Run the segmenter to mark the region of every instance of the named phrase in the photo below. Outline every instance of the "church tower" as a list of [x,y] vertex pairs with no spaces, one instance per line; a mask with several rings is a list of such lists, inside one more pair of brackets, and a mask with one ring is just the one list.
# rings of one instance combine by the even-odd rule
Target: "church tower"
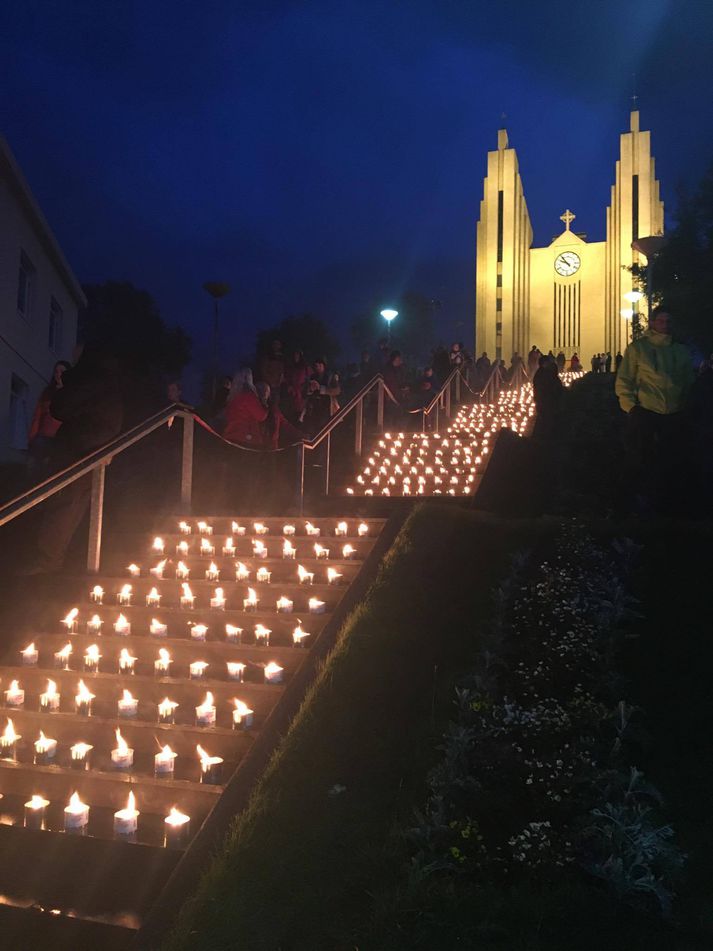
[[623,296],[633,289],[632,274],[625,269],[635,263],[645,265],[647,260],[633,250],[631,244],[636,238],[663,233],[664,212],[659,183],[655,176],[655,162],[651,155],[650,131],[640,131],[638,110],[630,113],[630,130],[620,136],[620,155],[615,168],[615,183],[611,189],[611,201],[606,213],[605,349],[613,353],[627,345],[628,320],[622,318],[621,309],[637,309],[638,304],[632,304]]
[[493,359],[504,359],[509,363],[513,352],[526,353],[529,337],[529,252],[533,235],[515,150],[508,147],[508,137],[505,128],[498,131],[498,149],[488,153],[487,171],[477,227],[476,250],[476,351],[478,356],[485,351]]

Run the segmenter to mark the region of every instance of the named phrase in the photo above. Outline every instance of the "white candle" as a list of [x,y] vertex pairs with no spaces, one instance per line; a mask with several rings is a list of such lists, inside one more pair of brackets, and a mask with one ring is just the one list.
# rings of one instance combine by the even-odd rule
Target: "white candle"
[[342,579],[343,575],[333,568],[331,567],[327,569],[327,576],[328,584],[333,585],[339,584],[341,579]]
[[118,728],[115,732],[117,747],[111,751],[111,760],[114,768],[120,770],[128,770],[133,766],[134,754],[134,750],[130,748],[122,736],[121,732]]
[[219,580],[220,572],[215,562],[211,562],[208,568],[205,573],[206,580],[213,581]]
[[101,605],[103,602],[104,591],[103,587],[99,585],[95,585],[90,593],[90,600],[95,603]]
[[244,678],[244,674],[246,667],[245,663],[237,662],[226,662],[228,678],[235,681],[242,682]]
[[231,527],[232,534],[236,534],[243,537],[246,533],[246,528],[238,524],[237,522],[233,521]]
[[182,593],[180,599],[180,605],[182,608],[193,609],[195,598],[189,585],[185,582],[181,584]]
[[312,635],[308,632],[305,632],[301,627],[299,624],[294,630],[292,635],[293,639],[293,644],[297,647],[302,647],[306,646],[306,639]]
[[197,526],[198,530],[201,535],[209,536],[213,534],[213,527],[204,521],[198,521]]
[[167,625],[154,618],[151,621],[149,629],[151,635],[159,637],[165,637],[167,634]]
[[177,579],[187,579],[190,574],[190,570],[183,561],[179,561],[177,565],[175,574]]
[[57,739],[47,738],[41,730],[39,737],[34,743],[35,754],[34,759],[35,765],[49,765],[54,761],[57,749]]
[[138,711],[138,699],[134,698],[129,690],[123,689],[122,696],[117,702],[117,711],[119,717],[128,718],[136,718]]
[[201,539],[200,548],[200,554],[203,556],[210,556],[212,557],[215,553],[215,547],[209,540],[209,539],[205,537]]
[[190,524],[183,520],[179,522],[179,531],[183,534],[191,535],[192,530]]
[[0,756],[6,758],[15,759],[16,753],[16,745],[21,736],[15,732],[13,721],[9,717],[4,731],[0,736]]
[[295,536],[295,526],[292,524],[285,524],[283,527],[283,534],[286,536]]
[[124,584],[118,593],[117,598],[117,603],[120,605],[130,605],[132,596],[132,584]]
[[335,528],[335,536],[346,536],[348,533],[348,527],[346,521],[340,521]]
[[158,704],[158,715],[159,723],[164,724],[173,724],[175,719],[175,711],[179,704],[178,703],[167,698],[166,698]]
[[244,600],[243,598],[244,611],[249,612],[255,612],[259,604],[256,592],[253,588],[248,588],[248,595]]
[[77,633],[77,618],[79,613],[78,608],[75,607],[69,612],[61,622],[65,627],[68,633]]
[[310,598],[308,604],[310,613],[316,614],[320,614],[324,613],[325,609],[325,602],[322,601],[316,598]]
[[268,533],[268,527],[261,523],[257,522],[253,524],[254,531],[256,535],[264,535]]
[[191,639],[200,642],[204,642],[206,641],[208,626],[202,623],[197,624],[193,624],[189,622],[190,632]]
[[71,765],[73,769],[88,770],[90,763],[90,759],[89,754],[93,748],[93,746],[84,742],[80,742],[73,745],[70,749]]
[[296,555],[296,549],[291,543],[288,539],[284,539],[282,551],[284,559],[294,560]]
[[232,537],[228,537],[225,542],[222,549],[222,553],[227,556],[234,556],[236,551],[235,545],[234,541]]
[[25,666],[36,666],[38,662],[39,653],[35,646],[34,641],[21,651],[22,659],[22,664]]
[[208,667],[210,663],[203,661],[195,661],[190,663],[189,670],[191,679],[202,679],[204,675],[205,671]]
[[225,628],[226,640],[232,643],[240,643],[242,638],[243,629],[231,624],[226,624]]
[[342,551],[342,555],[345,560],[349,560],[353,558],[356,550],[353,546],[349,544],[344,544]]
[[75,791],[70,798],[69,804],[64,809],[64,828],[66,832],[83,831],[86,829],[89,819],[89,806],[85,804],[79,799],[79,795]]
[[269,642],[271,630],[260,624],[255,625],[255,640],[256,646],[269,646]]
[[164,818],[165,830],[164,843],[166,847],[179,847],[183,845],[189,836],[190,824],[190,816],[180,812],[176,807],[172,807],[168,816]]
[[197,751],[200,759],[201,783],[215,785],[220,784],[222,777],[222,769],[223,759],[218,756],[211,756],[198,744]]
[[133,674],[135,669],[135,663],[137,659],[136,657],[131,655],[128,650],[125,648],[121,650],[119,658],[119,671],[123,674]]
[[271,573],[266,567],[262,566],[257,570],[256,575],[256,581],[260,583],[265,583],[269,584],[271,580]]
[[164,571],[167,563],[167,559],[162,559],[157,565],[150,569],[150,573],[159,580],[163,578]]
[[277,612],[280,613],[292,613],[293,609],[293,601],[285,596],[281,596],[276,602]]
[[223,588],[219,587],[215,589],[213,596],[210,598],[210,605],[211,609],[220,610],[225,610],[226,603]]
[[314,578],[314,573],[307,571],[302,565],[298,565],[298,576],[300,584],[305,584],[309,585],[313,584]]
[[94,696],[88,689],[82,680],[80,680],[78,686],[78,692],[75,697],[75,704],[77,713],[81,715],[90,716],[91,714],[91,707]]
[[136,833],[139,813],[135,806],[135,797],[133,791],[129,791],[127,805],[125,808],[114,813],[114,834],[118,836],[132,836]]
[[96,673],[98,670],[100,660],[102,656],[99,651],[98,645],[93,644],[88,647],[84,657],[84,666],[86,671],[92,673]]
[[325,548],[318,543],[315,543],[314,548],[315,555],[317,559],[325,559],[325,560],[329,558],[329,549]]
[[128,636],[131,632],[131,625],[127,618],[121,613],[114,624],[114,630],[117,635]]
[[7,707],[19,708],[24,705],[25,692],[20,686],[18,680],[12,680],[9,687],[5,692],[5,703]]
[[274,662],[269,662],[264,669],[264,677],[265,683],[276,684],[282,684],[284,669]]
[[253,553],[254,557],[258,558],[263,559],[267,558],[268,554],[268,550],[262,541],[258,540],[253,540],[252,544],[253,546]]
[[211,692],[207,692],[203,703],[195,708],[196,714],[196,725],[205,727],[214,726],[216,721],[216,709],[213,696]]
[[47,690],[40,695],[40,712],[58,712],[60,704],[60,695],[57,691],[55,682],[49,679],[47,681]]
[[236,565],[236,581],[245,581],[249,579],[250,572],[246,566],[243,563],[239,562]]
[[102,622],[103,624],[101,617],[95,613],[87,622],[86,628],[88,633],[92,634],[97,635],[101,634]]
[[127,566],[127,570],[132,577],[140,577],[140,567],[134,563]]
[[176,544],[175,553],[182,558],[187,557],[189,552],[189,545],[186,540],[182,540]]
[[164,540],[158,536],[154,538],[152,545],[152,549],[155,553],[162,554],[164,553],[165,545]]
[[161,595],[156,587],[152,587],[149,592],[146,596],[146,607],[159,606],[161,598]]
[[232,714],[234,729],[246,730],[252,728],[254,717],[254,712],[242,701],[235,699],[234,701],[235,707]]
[[320,529],[309,522],[306,522],[305,527],[306,534],[309,536],[320,536]]
[[24,804],[24,828],[40,830],[45,829],[46,809],[49,801],[40,796],[35,794],[29,801]]
[[157,777],[173,777],[175,768],[175,761],[177,754],[172,750],[170,746],[166,745],[154,756],[154,772]]
[[168,673],[172,661],[169,652],[165,648],[161,648],[158,653],[158,657],[154,662],[155,675],[162,675]]

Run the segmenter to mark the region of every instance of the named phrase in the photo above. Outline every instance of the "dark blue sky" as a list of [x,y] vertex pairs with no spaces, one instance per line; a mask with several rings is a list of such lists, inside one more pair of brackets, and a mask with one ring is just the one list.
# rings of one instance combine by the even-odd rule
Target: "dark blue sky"
[[226,362],[263,327],[290,313],[310,311],[338,327],[346,345],[352,316],[412,289],[442,299],[443,340],[454,335],[457,321],[472,322],[474,229],[488,148],[494,148],[503,111],[512,144],[517,148],[537,245],[546,243],[560,228],[558,217],[566,205],[577,213],[576,227],[601,240],[619,133],[627,128],[634,71],[643,127],[651,129],[664,198],[672,210],[678,182],[695,183],[712,158],[713,4],[707,0],[569,0],[565,2],[424,2],[255,2],[244,0],[108,2],[104,0],[6,0],[0,9],[0,124],[80,280],[128,279],[154,293],[166,320],[184,325],[200,348],[210,306],[200,284],[208,279],[229,281],[234,289],[224,303]]

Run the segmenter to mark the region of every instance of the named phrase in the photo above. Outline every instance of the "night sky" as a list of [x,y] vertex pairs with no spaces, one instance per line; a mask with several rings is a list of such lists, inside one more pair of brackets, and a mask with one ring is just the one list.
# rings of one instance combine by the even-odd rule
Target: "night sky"
[[0,124],[80,281],[127,279],[155,294],[165,320],[182,324],[194,337],[198,357],[205,342],[211,303],[200,287],[205,280],[228,281],[234,289],[223,305],[226,361],[252,343],[256,328],[308,310],[337,328],[349,356],[349,324],[355,313],[383,307],[407,289],[441,299],[442,338],[467,337],[472,324],[474,232],[488,148],[494,148],[502,115],[518,154],[537,245],[545,244],[562,228],[558,217],[567,205],[578,214],[574,227],[601,241],[620,132],[627,130],[634,72],[643,129],[651,129],[664,200],[672,211],[679,182],[694,184],[713,157],[713,2],[660,0],[536,2],[262,2],[239,0],[108,2],[104,0],[5,1],[0,9]]

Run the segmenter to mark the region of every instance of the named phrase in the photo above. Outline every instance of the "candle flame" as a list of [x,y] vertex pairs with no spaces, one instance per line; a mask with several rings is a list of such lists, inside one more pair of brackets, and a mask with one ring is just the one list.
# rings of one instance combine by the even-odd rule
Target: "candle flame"
[[134,699],[131,693],[127,688],[122,691],[122,702],[129,704],[134,702]]
[[253,713],[253,710],[247,706],[244,702],[238,699],[234,699],[235,709],[235,713],[240,717],[244,717]]
[[155,552],[163,553],[164,549],[164,542],[162,538],[158,536],[156,536],[153,541],[152,547]]
[[85,655],[85,662],[92,664],[97,664],[101,657],[98,646],[99,645],[93,644],[87,648]]
[[98,599],[102,598],[104,594],[104,590],[102,586],[98,585],[95,585],[92,590],[92,596]]
[[354,547],[349,544],[343,545],[343,557],[346,559],[350,557],[355,551]]
[[2,736],[3,741],[6,745],[10,745],[20,739],[20,735],[15,732],[13,721],[8,717],[6,726]]
[[164,700],[159,703],[158,707],[159,711],[159,715],[164,717],[169,715],[177,708],[179,704],[177,702],[173,701],[166,697]]
[[47,683],[47,689],[45,695],[48,699],[49,698],[57,696],[56,682],[48,678]]
[[150,633],[155,634],[164,631],[165,625],[157,619],[153,618],[150,624]]
[[245,565],[241,562],[236,563],[236,576],[237,580],[246,580],[249,576],[249,571]]
[[203,702],[198,709],[202,711],[207,711],[214,707],[214,701],[213,694],[207,690],[205,698]]
[[284,669],[275,662],[269,662],[265,667],[265,675],[270,676],[282,671]]
[[116,749],[123,754],[127,753],[129,749],[127,742],[124,739],[119,729],[115,730],[115,734],[117,745]]
[[87,703],[93,700],[95,695],[91,693],[82,680],[80,679],[78,686],[78,691],[76,697],[75,697],[77,704],[83,703]]
[[340,573],[334,568],[331,567],[327,569],[327,575],[329,583],[332,583],[342,577],[341,573]]
[[262,638],[266,638],[271,634],[271,629],[266,628],[263,624],[257,624],[255,627],[255,635],[258,639]]
[[164,819],[165,823],[171,826],[176,827],[186,824],[190,820],[189,816],[181,812],[174,806],[172,806],[168,816]]
[[71,796],[66,811],[79,813],[88,807],[81,801],[78,792],[74,792]]
[[130,598],[132,594],[132,585],[127,583],[122,586],[119,593],[121,598]]
[[130,655],[128,649],[123,648],[120,653],[119,662],[121,667],[133,667],[134,664],[137,658],[134,656]]
[[208,753],[198,744],[196,748],[200,759],[202,768],[205,772],[209,766],[218,764],[223,762],[222,758],[218,756],[213,756]]
[[258,599],[255,589],[248,587],[248,595],[246,600],[251,604],[257,604]]
[[42,809],[49,805],[49,801],[45,799],[40,795],[34,794],[29,801],[24,804],[27,809],[37,810]]
[[127,565],[127,570],[133,575],[138,575],[140,571],[140,569],[138,565],[134,563],[131,563],[128,567]]
[[84,742],[80,742],[73,745],[70,749],[73,759],[83,759],[93,748],[93,746]]
[[75,621],[79,613],[78,607],[74,607],[76,608],[71,609],[63,620],[63,623],[68,626],[71,626]]
[[193,600],[194,596],[193,597],[192,591],[188,583],[183,582],[181,586],[182,590],[182,597],[188,600]]

